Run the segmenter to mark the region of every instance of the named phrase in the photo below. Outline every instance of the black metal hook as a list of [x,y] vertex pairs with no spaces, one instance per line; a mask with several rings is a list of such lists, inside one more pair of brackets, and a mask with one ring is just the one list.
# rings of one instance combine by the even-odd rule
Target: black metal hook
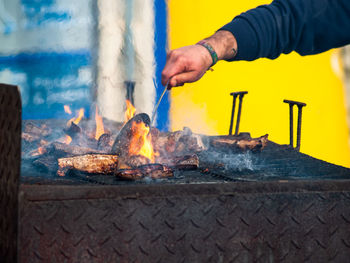
[[295,148],[296,149],[299,151],[300,150],[301,138],[301,132],[302,112],[302,107],[306,106],[306,104],[305,103],[289,100],[285,100],[282,102],[290,104],[289,105],[290,117],[290,145],[292,148],[294,144],[293,131],[293,109],[294,105],[297,105],[298,109],[297,131],[297,144]]
[[134,106],[134,94],[135,82],[133,81],[126,81],[124,82],[126,89],[126,99],[128,99]]
[[235,135],[238,135],[240,121],[242,108],[242,104],[244,95],[248,93],[247,91],[242,91],[240,92],[233,92],[229,94],[232,96],[233,96],[233,103],[231,117],[229,132],[229,135],[232,135],[233,126],[235,110],[236,100],[237,97],[239,97],[239,103],[237,117],[236,125],[235,130]]

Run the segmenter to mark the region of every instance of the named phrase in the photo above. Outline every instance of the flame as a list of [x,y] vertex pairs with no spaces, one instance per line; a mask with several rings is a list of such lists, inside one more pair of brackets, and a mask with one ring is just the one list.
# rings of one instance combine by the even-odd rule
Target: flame
[[31,156],[38,156],[43,154],[47,152],[47,150],[43,147],[39,146],[41,147],[39,147],[31,153]]
[[125,116],[125,120],[124,124],[132,118],[133,118],[136,111],[136,109],[129,100],[126,100],[126,107]]
[[66,135],[64,140],[63,143],[68,144],[70,144],[72,142],[72,138],[68,135]]
[[43,147],[39,147],[38,149],[38,153],[41,155],[45,153],[46,153],[46,149]]
[[67,114],[71,115],[72,113],[72,112],[69,106],[68,105],[64,105],[64,110]]
[[98,140],[103,133],[104,135],[104,129],[103,120],[101,116],[101,115],[98,114],[98,109],[96,105],[95,118],[96,126],[95,139]]
[[69,122],[72,122],[77,125],[81,120],[84,116],[84,110],[85,109],[81,108],[78,113],[78,116],[76,118],[72,118]]
[[154,163],[156,154],[154,151],[152,143],[152,138],[150,132],[149,134],[150,128],[151,127],[147,126],[144,122],[139,122],[133,121],[131,129],[132,135],[129,146],[129,156],[138,155],[144,156],[145,157],[149,159],[151,163]]

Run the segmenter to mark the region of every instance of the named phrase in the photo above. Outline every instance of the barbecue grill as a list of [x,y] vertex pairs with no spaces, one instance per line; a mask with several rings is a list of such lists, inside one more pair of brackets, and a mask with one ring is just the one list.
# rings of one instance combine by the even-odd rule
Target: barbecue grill
[[[239,153],[215,152],[216,158],[227,164],[228,170],[212,164],[213,153],[209,150],[200,153],[200,167],[196,170],[187,171],[177,170],[172,178],[156,180],[142,180],[135,182],[120,180],[108,175],[87,175],[72,171],[63,178],[30,169],[30,165],[21,162],[20,150],[21,126],[21,108],[19,91],[16,86],[0,85],[0,132],[1,136],[0,147],[1,175],[0,179],[1,207],[0,257],[6,262],[106,262],[299,262],[303,261],[318,262],[346,262],[350,255],[350,170],[345,168],[322,161],[301,153],[290,145],[280,145],[270,141],[263,151],[256,153]],[[241,166],[234,165],[243,162]]]

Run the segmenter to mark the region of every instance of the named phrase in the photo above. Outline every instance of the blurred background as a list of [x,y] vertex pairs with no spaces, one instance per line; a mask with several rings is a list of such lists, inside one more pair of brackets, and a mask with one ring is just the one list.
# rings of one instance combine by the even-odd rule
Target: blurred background
[[[348,104],[349,98],[349,48],[332,50],[319,55],[302,57],[294,52],[288,55],[282,55],[276,60],[261,59],[253,62],[236,62],[232,63],[220,62],[215,66],[213,72],[208,72],[200,81],[172,90],[170,117],[173,130],[186,126],[197,127],[197,131],[212,134],[228,134],[232,104],[232,98],[229,92],[240,91],[248,91],[248,95],[244,97],[240,127],[240,131],[250,132],[255,137],[268,133],[270,140],[282,144],[289,144],[289,106],[282,101],[286,99],[298,101],[308,104],[303,110],[301,141],[301,151],[317,158],[341,165],[350,167],[349,136],[348,120],[349,112]],[[272,1],[259,0],[243,1],[218,1],[214,3],[208,0],[199,1],[171,0],[169,4],[169,44],[171,49],[194,43],[201,39],[210,35],[237,15],[246,10]],[[296,107],[294,117],[294,131],[296,131]]]
[[[84,107],[87,116],[96,103],[105,118],[122,122],[126,98],[130,99],[140,112],[152,113],[154,103],[162,91],[160,76],[166,57],[166,50],[192,44],[210,35],[237,15],[253,7],[272,2],[262,0],[240,1],[221,0],[214,3],[208,0],[73,0],[0,0],[0,82],[18,85],[21,89],[24,119],[70,118],[64,112],[63,105],[69,105],[74,110]],[[347,103],[350,99],[350,48],[343,48],[329,51],[319,55],[302,57],[295,53],[280,56],[277,60],[262,59],[252,62],[220,62],[198,82],[174,89],[162,102],[158,111],[157,127],[163,130],[177,130],[186,126],[199,133],[212,134],[228,134],[232,103],[231,91],[248,91],[243,104],[240,131],[249,132],[254,138],[269,133],[269,139],[281,144],[289,144],[289,108],[284,99],[294,100],[306,103],[303,113],[301,143],[301,151],[317,158],[350,168],[349,131],[350,110]]]

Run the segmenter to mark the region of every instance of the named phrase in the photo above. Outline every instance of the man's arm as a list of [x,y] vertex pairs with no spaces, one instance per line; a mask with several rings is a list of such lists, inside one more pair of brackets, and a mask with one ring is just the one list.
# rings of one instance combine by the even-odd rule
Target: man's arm
[[286,54],[295,51],[302,55],[306,55],[317,54],[350,43],[350,0],[276,0],[269,5],[264,5],[248,11],[238,16],[231,22],[220,29],[223,30],[228,30],[234,35],[238,43],[238,53],[234,60],[253,60],[263,57],[275,59],[282,53]]
[[[217,53],[219,59],[232,60],[254,60],[261,57],[265,57],[273,59],[277,57],[282,53],[289,53],[294,50],[302,55],[315,54],[350,43],[350,0],[276,0],[271,4],[258,7],[238,16],[231,22],[223,27],[216,34],[204,40],[210,44]],[[170,79],[170,86],[178,86],[188,82],[194,82],[202,77],[212,62],[210,54],[203,46],[195,45],[173,50],[168,55],[167,62],[162,74],[163,85]],[[232,48],[237,49],[237,55],[233,57]]]

